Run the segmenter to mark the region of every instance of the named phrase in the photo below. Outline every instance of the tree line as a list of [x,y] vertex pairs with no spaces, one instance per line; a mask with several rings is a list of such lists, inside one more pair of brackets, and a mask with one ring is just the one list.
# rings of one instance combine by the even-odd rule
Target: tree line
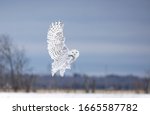
[[34,88],[37,89],[56,90],[62,90],[71,91],[75,92],[81,90],[85,92],[86,93],[94,93],[98,91],[132,91],[136,93],[150,93],[150,79],[147,77],[142,77],[131,75],[124,75],[124,76],[112,74],[104,76],[92,76],[77,74],[75,74],[71,76],[66,76],[62,78],[63,77],[57,76],[53,77],[46,75],[48,76],[37,76],[36,84],[34,84]]
[[28,58],[26,57],[24,49],[20,49],[14,44],[13,43],[12,39],[7,35],[1,35],[0,38],[0,88],[5,90],[6,89],[11,89],[16,92],[17,91],[21,89],[25,89],[27,92],[29,89],[30,86],[31,88],[31,82],[35,80],[34,79],[33,75],[27,75],[27,71],[29,62]]

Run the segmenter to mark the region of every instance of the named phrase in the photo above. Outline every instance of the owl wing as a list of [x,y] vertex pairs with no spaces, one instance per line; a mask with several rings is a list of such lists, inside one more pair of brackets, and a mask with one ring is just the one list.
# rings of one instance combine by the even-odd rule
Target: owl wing
[[65,55],[67,55],[68,51],[69,51],[66,45],[65,44],[65,39],[63,35],[63,30],[64,24],[61,22],[54,22],[56,23],[52,23],[49,28],[47,36],[47,40],[48,46],[47,48],[50,56],[54,61],[58,61],[59,59]]

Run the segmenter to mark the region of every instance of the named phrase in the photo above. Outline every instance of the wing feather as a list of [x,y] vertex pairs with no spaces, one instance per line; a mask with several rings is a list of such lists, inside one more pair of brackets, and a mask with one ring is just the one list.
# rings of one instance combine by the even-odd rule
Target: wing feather
[[64,41],[65,43],[65,39],[63,35],[63,30],[64,24],[61,22],[54,22],[56,23],[52,23],[50,26],[49,30],[48,31],[47,38],[48,48],[47,46],[49,54],[52,59],[54,59],[54,61],[57,60],[64,55],[66,55],[68,51],[68,49],[65,44]]

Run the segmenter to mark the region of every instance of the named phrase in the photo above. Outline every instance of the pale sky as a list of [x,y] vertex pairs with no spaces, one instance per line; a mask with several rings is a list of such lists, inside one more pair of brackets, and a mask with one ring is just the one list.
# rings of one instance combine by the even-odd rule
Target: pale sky
[[51,68],[47,66],[52,63],[47,51],[47,45],[46,40],[48,28],[50,24],[54,21],[60,20],[64,22],[64,35],[66,39],[66,44],[69,49],[75,48],[80,51],[80,56],[72,67],[73,67],[71,71],[67,71],[68,74],[76,72],[83,74],[102,75],[114,73],[115,74],[121,74],[125,75],[127,74],[144,75],[146,70],[150,70],[150,0],[73,0],[10,0],[0,0],[0,34],[5,34],[9,35],[17,46],[25,49],[27,56],[30,60],[30,66],[33,67],[33,73],[39,73],[50,74],[50,70]]

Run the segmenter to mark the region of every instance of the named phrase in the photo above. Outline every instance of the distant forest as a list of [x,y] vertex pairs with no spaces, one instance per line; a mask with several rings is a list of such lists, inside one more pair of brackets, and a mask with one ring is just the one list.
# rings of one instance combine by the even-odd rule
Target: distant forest
[[58,76],[54,77],[46,76],[38,76],[38,78],[36,82],[36,84],[32,85],[36,88],[53,89],[60,89],[77,90],[83,90],[87,93],[91,92],[94,93],[96,89],[97,90],[132,90],[137,91],[137,93],[141,90],[145,92],[143,93],[149,93],[150,84],[150,80],[146,78],[141,78],[136,76],[130,75],[126,76],[110,75],[102,76],[104,77],[98,76],[91,76],[76,74],[72,75],[74,76],[68,76],[61,78],[63,77]]

